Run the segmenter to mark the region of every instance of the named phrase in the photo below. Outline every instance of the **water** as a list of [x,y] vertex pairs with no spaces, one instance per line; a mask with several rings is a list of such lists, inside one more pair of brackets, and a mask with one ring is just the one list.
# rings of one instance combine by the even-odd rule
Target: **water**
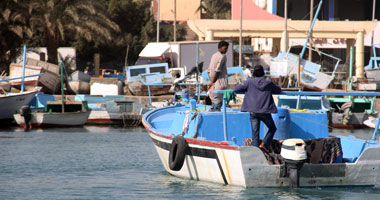
[[[303,188],[299,189],[279,188],[244,188],[198,181],[181,179],[168,174],[163,167],[154,148],[151,140],[144,128],[133,128],[127,129],[103,127],[88,127],[82,128],[50,129],[40,130],[24,133],[20,128],[0,129],[0,199],[110,199],[380,199],[380,188],[365,188],[361,187],[345,188]],[[354,131],[342,130],[333,130],[332,135],[343,135],[354,134],[362,138],[371,138],[372,132],[368,129]]]

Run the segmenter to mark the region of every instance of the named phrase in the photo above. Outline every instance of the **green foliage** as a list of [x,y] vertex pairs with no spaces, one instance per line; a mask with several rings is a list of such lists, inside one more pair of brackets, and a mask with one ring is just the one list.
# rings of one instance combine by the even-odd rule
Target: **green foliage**
[[96,41],[107,42],[112,40],[115,32],[119,31],[119,27],[104,14],[104,8],[100,2],[100,1],[74,0],[30,0],[31,9],[30,24],[35,33],[39,33],[44,40],[44,42],[47,48],[48,62],[54,63],[58,63],[57,52],[57,48],[67,40],[67,36],[72,36],[79,35],[88,41]]
[[203,15],[202,18],[210,19],[226,19],[230,18],[231,14],[231,1],[229,0],[202,0],[200,7],[198,8],[196,12],[199,12],[203,10],[207,12],[206,13],[204,17]]
[[[155,42],[156,38],[157,24],[153,16],[150,11],[151,1],[147,0],[131,1],[133,0],[109,0],[107,6],[110,18],[120,27],[120,31],[111,42],[104,45],[99,45],[95,42],[87,42],[84,40],[76,40],[73,44],[77,50],[77,63],[81,68],[85,66],[85,63],[92,61],[94,52],[100,52],[101,58],[102,68],[107,68],[116,69],[122,72],[125,62],[129,65],[133,65],[137,59],[138,55],[148,42]],[[160,25],[160,42],[173,41],[173,25]],[[177,27],[177,40],[184,40],[186,32],[182,24]]]
[[[27,44],[28,48],[46,46],[48,53],[48,62],[54,63],[58,63],[57,52],[57,48],[63,46],[73,46],[76,50],[76,64],[79,69],[84,68],[86,62],[92,62],[94,53],[100,53],[101,57],[101,67],[122,70],[126,59],[127,50],[128,48],[128,64],[133,65],[140,52],[148,42],[152,42],[156,41],[156,23],[150,10],[151,0],[98,0],[94,1],[80,0],[0,0],[0,32],[2,37],[0,37],[0,67],[8,68],[11,59],[17,56],[23,44]],[[173,41],[173,25],[163,23],[160,27],[160,42]],[[179,24],[177,27],[177,41],[184,40],[186,33],[184,26]],[[9,55],[5,52],[11,52]]]
[[16,0],[1,0],[0,3],[0,74],[4,69],[7,73],[9,64],[21,53],[22,48],[20,48],[25,41],[22,39],[28,36],[31,37],[32,33],[28,26],[27,27],[29,13],[28,4],[28,0],[24,0],[25,4],[21,4]]

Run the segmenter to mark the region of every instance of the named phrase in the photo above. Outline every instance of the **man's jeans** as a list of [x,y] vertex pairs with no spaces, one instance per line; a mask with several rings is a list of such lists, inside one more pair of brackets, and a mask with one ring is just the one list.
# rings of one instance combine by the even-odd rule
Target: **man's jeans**
[[265,113],[252,113],[251,111],[250,116],[251,123],[252,129],[252,145],[258,147],[259,145],[260,122],[261,120],[268,127],[268,131],[265,136],[263,140],[265,147],[269,149],[271,143],[274,135],[277,129],[272,117],[270,113],[269,114]]

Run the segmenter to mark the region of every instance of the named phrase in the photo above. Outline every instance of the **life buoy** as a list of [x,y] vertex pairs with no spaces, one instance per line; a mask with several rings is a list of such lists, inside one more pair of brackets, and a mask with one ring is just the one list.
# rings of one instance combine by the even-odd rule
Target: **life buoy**
[[185,158],[188,145],[185,138],[183,136],[179,135],[175,136],[170,147],[169,156],[169,168],[174,171],[178,171],[182,168]]

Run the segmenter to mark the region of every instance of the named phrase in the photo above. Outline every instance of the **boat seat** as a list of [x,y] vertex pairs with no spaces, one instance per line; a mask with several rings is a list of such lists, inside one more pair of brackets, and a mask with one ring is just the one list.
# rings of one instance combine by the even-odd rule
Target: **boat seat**
[[365,142],[366,141],[357,139],[353,136],[337,136],[341,138],[341,142],[343,153],[343,159],[345,162],[349,162],[351,163],[356,161],[357,159],[361,154],[363,150],[365,145]]

